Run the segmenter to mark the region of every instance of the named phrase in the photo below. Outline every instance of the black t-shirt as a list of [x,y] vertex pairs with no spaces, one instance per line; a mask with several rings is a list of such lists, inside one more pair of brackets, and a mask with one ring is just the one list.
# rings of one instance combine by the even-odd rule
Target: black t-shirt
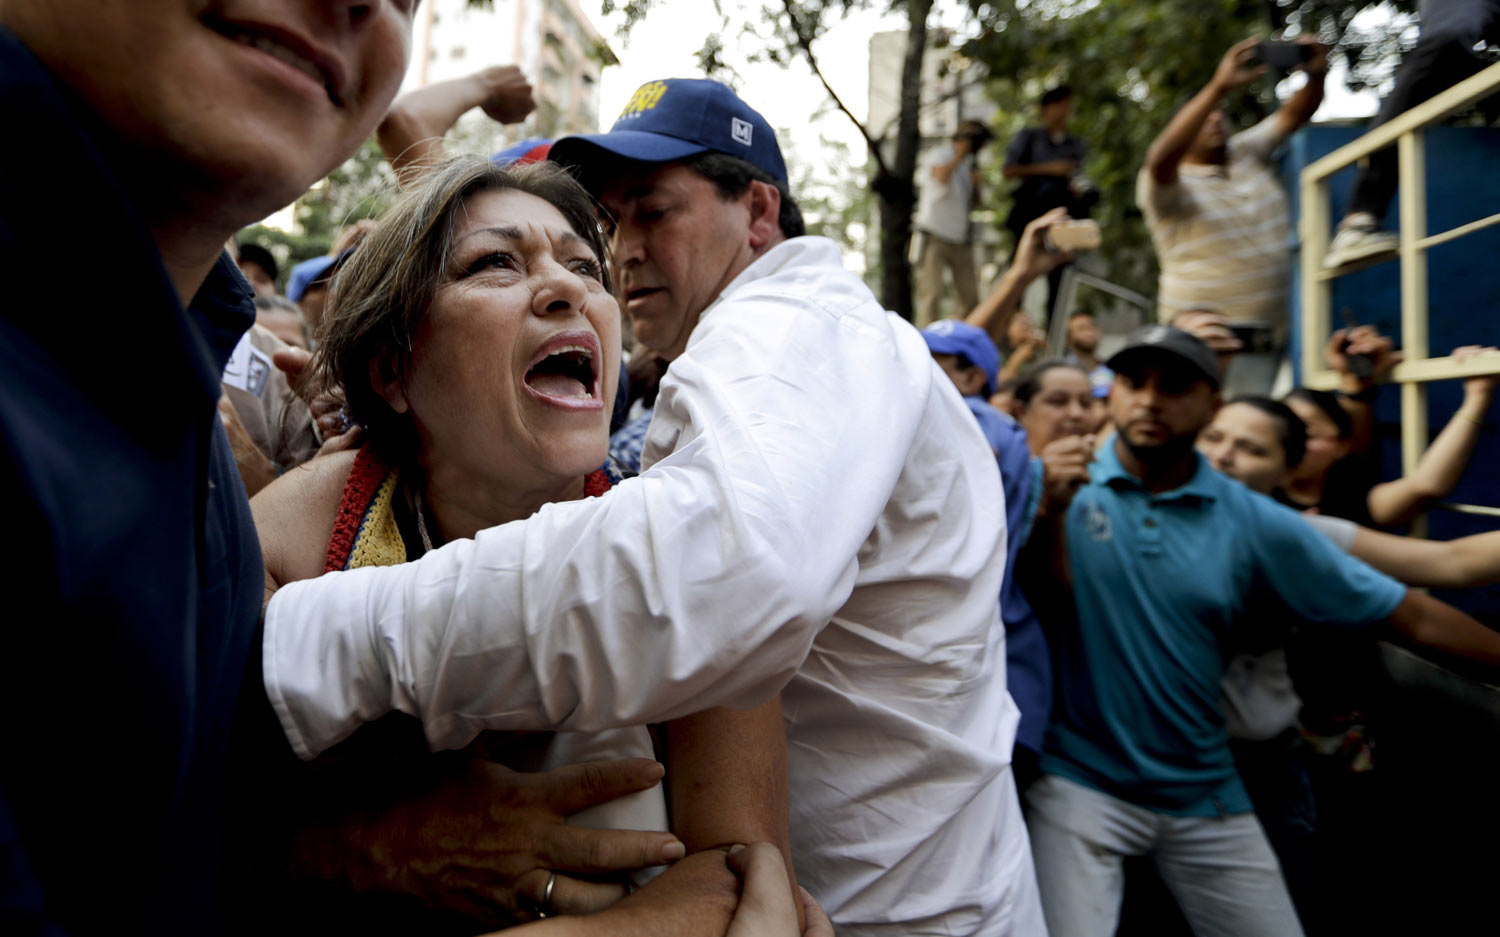
[[[1025,176],[1013,192],[1014,205],[1006,225],[1017,232],[1033,219],[1057,207],[1072,206],[1073,198],[1069,176]],[[1013,138],[1006,152],[1005,166],[1031,165],[1069,159],[1081,168],[1087,154],[1083,142],[1069,133],[1055,141],[1043,127],[1031,127],[1023,130]]]

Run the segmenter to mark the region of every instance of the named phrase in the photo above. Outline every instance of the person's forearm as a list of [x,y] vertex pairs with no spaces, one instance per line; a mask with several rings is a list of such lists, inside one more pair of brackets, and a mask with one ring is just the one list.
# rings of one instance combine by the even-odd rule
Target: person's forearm
[[1005,330],[1013,313],[1019,308],[1026,289],[1036,277],[1020,269],[1018,264],[1012,264],[990,292],[965,316],[965,322],[983,330],[998,343],[1003,339]]
[[1307,81],[1282,108],[1283,121],[1282,128],[1286,134],[1290,134],[1311,119],[1323,101],[1325,88],[1325,73],[1321,71],[1307,73]]
[[1356,395],[1364,393],[1372,385],[1350,373],[1341,373],[1341,392],[1338,399],[1340,405],[1351,419],[1350,454],[1357,454],[1367,451],[1373,439],[1374,427],[1374,410],[1371,401],[1361,399]]
[[956,158],[949,162],[936,165],[932,167],[932,176],[935,181],[942,185],[947,185],[956,169],[961,158]]
[[1071,161],[1065,160],[1057,160],[1039,163],[1006,165],[1001,172],[1005,178],[1020,178],[1034,176],[1042,176],[1065,177],[1070,175],[1075,167]]
[[792,891],[797,885],[790,852],[788,777],[785,728],[779,697],[753,710],[741,711],[718,708],[674,720],[665,726],[668,801],[671,809],[671,829],[690,852],[754,842],[772,842],[782,851]]
[[1500,531],[1492,531],[1456,539],[1447,543],[1455,588],[1473,588],[1490,585],[1500,582]]
[[439,162],[443,155],[443,137],[464,113],[480,105],[486,98],[486,89],[476,74],[432,84],[397,98],[376,130],[377,142],[395,172],[400,185],[407,186],[423,171]]
[[1422,647],[1493,668],[1496,675],[1500,677],[1500,635],[1461,611],[1422,593],[1410,591],[1389,621],[1392,628]]
[[[1459,558],[1467,552],[1461,541],[1435,541],[1393,534],[1361,527],[1356,530],[1349,553],[1376,569],[1408,585],[1429,588],[1467,588],[1476,585],[1473,564],[1466,564]],[[1491,541],[1493,550],[1500,551],[1500,541]],[[1496,570],[1500,574],[1500,562],[1496,562]]]
[[1429,504],[1451,492],[1462,476],[1478,440],[1480,430],[1490,402],[1488,398],[1476,395],[1466,398],[1453,417],[1423,455],[1412,473],[1400,479],[1378,485],[1370,492],[1368,499],[1371,516],[1382,527],[1408,522]]
[[1166,184],[1175,180],[1178,166],[1200,131],[1204,123],[1218,106],[1224,94],[1223,89],[1215,82],[1210,82],[1172,117],[1168,124],[1148,148],[1145,167],[1158,184]]

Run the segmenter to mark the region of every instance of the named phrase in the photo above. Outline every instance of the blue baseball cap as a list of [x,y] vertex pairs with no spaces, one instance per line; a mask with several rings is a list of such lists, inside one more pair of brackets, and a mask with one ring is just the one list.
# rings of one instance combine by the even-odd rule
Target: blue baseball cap
[[707,79],[667,79],[648,82],[636,90],[608,133],[569,136],[554,142],[549,159],[587,171],[599,160],[611,156],[651,163],[672,162],[707,152],[719,152],[744,159],[783,183],[787,183],[787,169],[773,131],[765,119],[722,83]]
[[526,164],[544,161],[547,157],[553,141],[549,138],[527,138],[492,155],[491,162],[503,167],[517,164]]
[[945,319],[932,323],[921,331],[931,353],[960,355],[985,374],[987,382],[983,390],[984,396],[990,396],[998,382],[1000,355],[994,342],[984,330],[955,319]]
[[310,284],[321,277],[334,262],[335,258],[326,255],[313,258],[296,264],[290,271],[286,293],[286,298],[293,302],[299,302]]

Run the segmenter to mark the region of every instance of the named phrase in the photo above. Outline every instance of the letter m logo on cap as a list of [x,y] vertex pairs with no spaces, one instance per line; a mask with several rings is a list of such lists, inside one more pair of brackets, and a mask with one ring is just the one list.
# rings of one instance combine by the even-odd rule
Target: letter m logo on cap
[[753,124],[736,117],[731,119],[731,134],[733,139],[737,142],[749,147],[752,143]]

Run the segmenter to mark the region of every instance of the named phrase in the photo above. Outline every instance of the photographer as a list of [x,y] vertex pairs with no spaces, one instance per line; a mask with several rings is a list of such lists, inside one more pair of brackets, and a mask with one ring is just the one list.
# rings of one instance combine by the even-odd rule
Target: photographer
[[[1098,197],[1097,190],[1081,171],[1087,153],[1082,140],[1066,131],[1073,104],[1073,91],[1068,85],[1048,89],[1039,99],[1043,126],[1026,128],[1015,136],[1007,149],[1003,174],[1005,178],[1020,180],[1013,194],[1013,207],[1005,223],[1018,247],[1025,227],[1033,220],[1056,208],[1065,207],[1072,218],[1087,218]],[[1059,266],[1050,272],[1047,312],[1049,322],[1055,304],[1063,268]]]
[[993,138],[990,130],[977,120],[961,121],[950,145],[936,147],[927,154],[918,173],[920,185],[915,221],[919,246],[917,273],[917,324],[921,326],[939,319],[945,267],[951,273],[959,314],[973,308],[978,302],[978,290],[969,223],[969,211],[979,198],[978,152]]
[[[1158,296],[1160,319],[1165,322],[1192,310],[1212,310],[1232,324],[1256,323],[1269,327],[1271,335],[1260,352],[1274,353],[1279,366],[1286,335],[1290,272],[1286,248],[1291,232],[1287,198],[1270,157],[1277,147],[1312,116],[1322,101],[1327,50],[1308,36],[1296,40],[1297,68],[1307,73],[1307,81],[1284,106],[1249,129],[1233,133],[1233,122],[1223,105],[1226,98],[1266,74],[1262,48],[1275,45],[1286,51],[1286,43],[1263,44],[1254,36],[1228,49],[1210,82],[1180,107],[1151,145],[1137,181],[1137,201],[1144,214],[1160,264]],[[1247,375],[1249,359],[1242,359],[1227,389],[1232,393],[1268,393],[1278,375],[1275,368],[1263,368],[1253,378]]]

